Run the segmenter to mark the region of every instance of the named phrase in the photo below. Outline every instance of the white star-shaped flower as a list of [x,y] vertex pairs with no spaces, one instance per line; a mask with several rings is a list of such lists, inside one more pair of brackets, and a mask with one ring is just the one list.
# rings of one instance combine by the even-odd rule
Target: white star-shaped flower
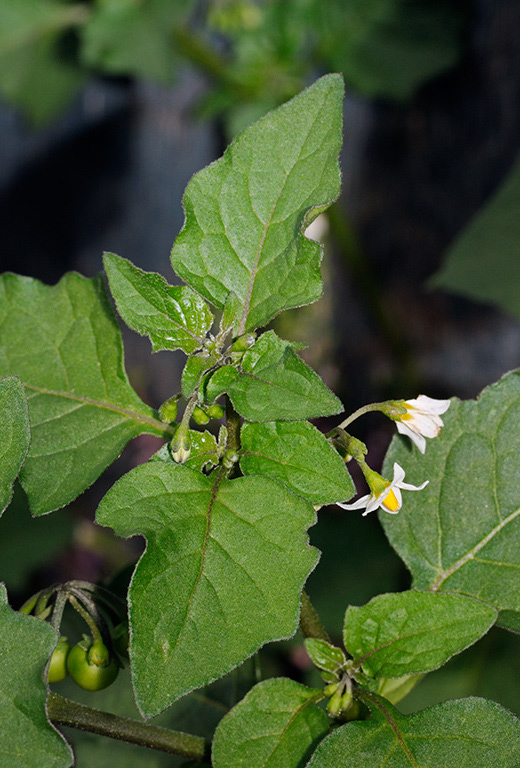
[[425,453],[426,442],[425,438],[435,438],[444,424],[439,415],[447,411],[451,401],[436,399],[420,394],[418,398],[400,402],[398,404],[406,409],[406,413],[393,416],[396,422],[396,426],[399,433],[406,435],[412,440],[421,452]]
[[347,510],[365,508],[363,515],[364,516],[380,507],[391,514],[397,514],[401,508],[402,504],[402,498],[401,489],[417,491],[422,489],[430,482],[427,480],[418,486],[403,482],[405,475],[404,469],[395,461],[393,468],[394,472],[392,481],[390,482],[377,473],[371,470],[370,475],[364,473],[371,488],[371,493],[364,496],[352,503],[338,503],[339,506]]

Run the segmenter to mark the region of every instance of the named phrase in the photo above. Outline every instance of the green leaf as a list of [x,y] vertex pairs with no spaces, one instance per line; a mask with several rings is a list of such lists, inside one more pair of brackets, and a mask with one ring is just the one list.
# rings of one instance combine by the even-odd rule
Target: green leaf
[[212,352],[203,350],[190,356],[187,361],[183,371],[181,381],[183,394],[188,400],[197,388],[198,390],[203,381],[203,374],[214,366],[220,358],[220,354],[216,351]]
[[98,510],[97,519],[101,525],[110,525],[119,536],[146,535],[148,546],[135,571],[129,592],[132,667],[137,700],[140,709],[147,717],[156,714],[182,695],[221,676],[269,641],[291,636],[297,629],[302,586],[317,561],[317,552],[309,546],[305,530],[316,521],[312,506],[269,478],[245,477],[229,480],[220,473],[208,477],[182,466],[155,461],[134,469],[117,482],[104,498]]
[[174,269],[183,280],[221,310],[231,290],[239,299],[238,311],[233,321],[238,323],[237,333],[265,325],[282,310],[311,303],[320,296],[322,287],[319,266],[322,250],[319,245],[305,238],[302,232],[308,224],[338,196],[340,189],[338,158],[341,145],[343,84],[340,75],[327,75],[290,101],[245,130],[229,147],[222,158],[196,174],[187,187],[184,198],[185,225],[174,244],[171,257]]
[[245,475],[266,475],[286,484],[290,489],[317,505],[322,505],[350,499],[355,493],[353,482],[344,462],[336,450],[332,447],[323,434],[308,422],[269,422],[267,423],[245,423],[242,428],[241,436],[242,450],[240,464],[242,471]]
[[236,318],[240,316],[241,308],[240,300],[239,299],[234,292],[230,292],[225,300],[220,323],[220,331],[228,331],[232,329],[236,321]]
[[184,22],[185,13],[189,4],[187,0],[104,0],[98,0],[94,4],[93,15],[83,29],[81,54],[83,60],[87,65],[115,75],[130,75],[170,84],[173,78],[175,61],[173,39],[174,29]]
[[520,612],[507,610],[505,611],[500,611],[496,624],[498,626],[516,634],[520,634]]
[[341,649],[323,640],[314,638],[307,638],[304,642],[305,648],[311,659],[318,668],[329,672],[334,673],[345,664],[346,660],[345,655]]
[[373,768],[378,765],[387,768],[497,768],[516,768],[520,759],[520,721],[500,705],[484,699],[472,698],[449,701],[404,717],[391,704],[371,694],[364,694],[370,697],[369,703],[373,717],[365,721],[352,722],[337,729],[322,741],[306,768]]
[[85,15],[88,11],[83,3],[60,2],[56,0],[0,0],[0,90],[6,100],[18,107],[35,123],[44,123],[53,118],[80,90],[86,79],[85,74],[74,61],[70,52],[66,52],[65,35],[85,20]]
[[9,590],[20,590],[28,589],[35,572],[40,568],[47,567],[61,555],[68,544],[72,541],[73,529],[73,520],[66,510],[61,510],[52,515],[47,515],[36,518],[31,516],[25,495],[17,483],[13,497],[0,522],[1,555],[0,560],[0,581],[4,582]]
[[13,374],[19,376],[25,387],[28,399],[32,438],[28,455],[19,477],[27,494],[33,515],[43,514],[65,505],[90,485],[117,456],[132,437],[142,432],[162,435],[167,428],[154,418],[154,412],[139,399],[130,386],[124,370],[120,331],[107,298],[101,278],[87,279],[73,273],[66,274],[56,286],[47,286],[36,280],[7,273],[0,277],[0,375]]
[[406,675],[431,671],[443,665],[450,658],[474,643],[489,630],[496,620],[498,612],[489,606],[472,598],[458,594],[408,591],[402,593],[379,595],[362,607],[350,607],[346,610],[343,636],[345,647],[353,657],[355,666],[362,667],[367,676],[396,678]]
[[225,391],[229,394],[235,408],[243,417],[250,421],[293,420],[336,414],[343,410],[341,402],[326,386],[317,374],[302,361],[292,348],[291,343],[280,339],[272,330],[262,335],[244,355],[240,370],[237,375],[230,375],[230,366],[225,366],[214,374],[209,381],[206,390],[208,399],[214,399]]
[[518,158],[506,180],[491,199],[462,232],[448,250],[443,266],[429,282],[430,286],[442,288],[481,301],[497,305],[517,318],[520,318],[520,299],[516,287],[520,278],[520,158]]
[[0,380],[0,516],[9,503],[13,493],[13,484],[21,468],[26,457],[30,441],[30,430],[27,403],[24,388],[19,379],[15,377],[7,377]]
[[248,765],[257,768],[300,768],[316,744],[330,730],[327,715],[314,704],[323,697],[323,691],[313,690],[288,679],[281,678],[267,680],[256,685],[236,707],[222,719],[215,733],[212,754],[214,768],[241,768]]
[[477,400],[462,401],[454,400],[443,418],[445,425],[438,437],[430,441],[424,455],[400,438],[395,438],[387,455],[385,471],[396,461],[407,471],[406,480],[412,483],[429,478],[429,485],[419,494],[405,494],[402,510],[395,516],[381,514],[381,520],[391,544],[412,571],[415,588],[464,592],[502,609],[520,610],[520,439],[518,425],[520,418],[520,374],[514,371],[483,391]]
[[0,583],[0,702],[2,742],[0,753],[0,768],[68,768],[72,763],[72,752],[61,736],[47,720],[45,708],[48,689],[43,677],[44,667],[56,644],[57,636],[51,626],[38,619],[15,612],[8,606],[6,588]]
[[154,351],[180,349],[189,354],[200,348],[206,335],[212,324],[213,318],[206,303],[200,296],[186,286],[170,286],[160,274],[146,272],[135,266],[129,261],[111,253],[106,253],[103,260],[111,292],[114,298],[118,312],[129,327],[139,333],[150,337]]
[[349,0],[348,4],[342,0],[327,3],[326,12],[317,16],[317,24],[320,28],[319,49],[331,67],[342,71],[348,83],[369,96],[401,100],[409,99],[419,87],[432,78],[452,68],[460,57],[462,16],[455,4],[446,0]]

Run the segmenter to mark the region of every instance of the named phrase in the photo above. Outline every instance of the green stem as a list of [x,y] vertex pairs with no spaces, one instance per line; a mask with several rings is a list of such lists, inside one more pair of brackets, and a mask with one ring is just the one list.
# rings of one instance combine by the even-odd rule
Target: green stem
[[189,734],[174,731],[154,725],[100,711],[72,701],[51,692],[47,701],[47,710],[49,718],[53,724],[66,726],[124,741],[133,744],[201,761],[209,756],[210,746],[203,738]]
[[68,599],[72,606],[88,625],[94,642],[103,642],[103,639],[100,630],[91,616],[83,607],[75,596],[69,593]]
[[310,600],[305,590],[303,589],[301,601],[301,609],[299,629],[304,638],[309,638],[320,639],[330,643],[331,641],[329,636]]
[[[225,395],[226,420],[227,436],[226,446],[228,451],[233,451],[236,455],[240,451],[241,445],[240,435],[241,431],[241,420],[239,415],[234,408],[229,397]],[[239,463],[238,461],[226,471],[229,479],[233,479],[241,475]]]
[[226,394],[225,398],[227,437],[227,447],[232,450],[238,452],[241,447],[240,437],[241,425],[240,417],[234,409],[229,397]]
[[239,97],[246,98],[254,98],[256,91],[234,75],[231,71],[228,60],[219,54],[200,38],[186,27],[178,27],[172,31],[173,39],[182,55],[199,69],[204,72],[214,80],[226,86],[236,92]]
[[[383,402],[374,403],[363,406],[358,409],[336,427],[336,429],[345,429],[349,425],[355,420],[366,413],[374,411],[379,411],[383,410],[383,407],[388,405],[387,401]],[[330,434],[332,434],[334,430],[332,430]]]

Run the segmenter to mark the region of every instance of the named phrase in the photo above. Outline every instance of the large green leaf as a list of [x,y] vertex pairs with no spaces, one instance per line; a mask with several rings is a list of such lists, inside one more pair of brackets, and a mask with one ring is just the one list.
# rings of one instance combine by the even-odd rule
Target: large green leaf
[[369,96],[402,100],[410,98],[418,88],[431,78],[453,67],[460,55],[461,12],[448,0],[334,0],[329,0],[323,12],[317,16],[316,23],[322,27],[318,46],[331,67],[342,71],[348,83]]
[[154,351],[181,349],[189,354],[201,347],[205,336],[212,324],[213,318],[206,303],[200,296],[186,286],[170,286],[160,274],[144,272],[129,261],[111,253],[106,253],[104,257],[104,265],[109,281],[109,285],[119,313],[128,326],[139,333],[150,337]]
[[91,484],[118,455],[128,440],[143,431],[161,435],[165,428],[154,417],[154,412],[140,401],[128,382],[124,369],[120,331],[107,299],[101,278],[87,279],[70,272],[55,286],[47,286],[35,280],[7,273],[0,277],[0,375],[15,374],[23,381],[28,398],[32,439],[28,455],[20,475],[33,514],[43,514],[65,505]]
[[520,721],[500,705],[484,699],[471,698],[448,701],[434,707],[406,716],[401,715],[391,704],[370,694],[370,707],[373,715],[369,720],[347,724],[337,729],[323,740],[306,768],[373,768],[381,766],[388,768],[482,768],[517,768],[520,764]]
[[87,65],[115,75],[128,75],[156,80],[167,84],[173,79],[175,61],[173,39],[174,30],[185,20],[183,19],[190,0],[95,0],[92,16],[84,27],[82,37],[82,58]]
[[323,691],[313,690],[288,679],[280,678],[263,681],[255,686],[247,695],[220,723],[215,734],[212,750],[213,768],[241,768],[248,765],[257,768],[300,768],[316,744],[329,730],[328,716],[314,704],[323,697]]
[[30,430],[27,403],[24,388],[19,379],[15,377],[7,377],[0,380],[0,516],[11,500],[13,484],[26,457],[30,441]]
[[47,720],[45,708],[47,689],[43,676],[44,667],[56,643],[57,637],[51,626],[37,619],[13,611],[8,604],[5,586],[0,583],[0,708],[2,740],[0,750],[0,768],[68,768],[72,763],[72,753],[67,744]]
[[402,593],[379,595],[362,607],[350,607],[346,610],[343,637],[346,650],[354,657],[354,664],[361,666],[368,676],[395,678],[416,673],[428,672],[441,666],[453,655],[460,652],[475,642],[490,629],[497,617],[497,611],[484,603],[460,594],[409,591]]
[[80,89],[85,80],[85,75],[73,60],[72,56],[65,53],[64,34],[85,20],[87,11],[83,3],[74,4],[57,0],[0,0],[0,91],[6,99],[23,110],[28,117],[37,124],[48,121],[60,111]]
[[282,310],[314,302],[321,293],[320,261],[322,247],[304,237],[303,229],[338,196],[340,188],[338,157],[341,141],[343,83],[340,75],[327,75],[289,102],[275,110],[247,129],[231,144],[222,158],[201,171],[189,182],[184,198],[186,222],[173,247],[171,264],[182,279],[219,308],[223,307],[229,292],[233,291],[239,300],[235,319],[240,332],[262,326]]
[[488,203],[465,228],[448,250],[443,266],[429,282],[431,286],[439,287],[465,295],[477,300],[498,305],[502,309],[520,318],[520,298],[517,288],[520,277],[520,157],[508,177]]
[[145,716],[155,715],[180,696],[217,678],[241,662],[268,641],[292,635],[297,628],[301,591],[305,580],[317,561],[317,552],[309,546],[305,530],[315,522],[315,513],[310,505],[275,481],[268,478],[246,476],[230,481],[218,473],[208,477],[180,465],[154,461],[133,470],[116,483],[103,500],[96,517],[100,524],[109,525],[121,536],[146,535],[148,546],[135,571],[129,592],[132,667],[138,705]]
[[520,442],[518,426],[520,417],[520,374],[514,371],[483,391],[476,401],[453,400],[449,410],[443,417],[445,425],[439,436],[430,442],[424,455],[400,438],[394,438],[386,460],[387,469],[396,460],[406,469],[408,481],[429,478],[429,485],[419,494],[407,494],[398,516],[381,515],[381,520],[392,545],[412,572],[415,588],[424,589],[458,591],[474,596],[501,609],[520,610]]
[[224,392],[228,393],[237,411],[247,420],[263,422],[276,419],[287,420],[303,419],[339,413],[343,410],[341,402],[328,388],[316,373],[301,360],[290,343],[277,337],[273,331],[268,331],[262,335],[243,357],[240,370],[236,371],[232,366],[225,366],[217,371],[208,382],[206,392],[209,400],[213,400]]
[[312,503],[322,505],[350,499],[355,493],[353,482],[343,460],[321,432],[307,422],[244,423],[241,433],[242,451],[240,461],[241,469],[245,475],[264,475],[275,478]]

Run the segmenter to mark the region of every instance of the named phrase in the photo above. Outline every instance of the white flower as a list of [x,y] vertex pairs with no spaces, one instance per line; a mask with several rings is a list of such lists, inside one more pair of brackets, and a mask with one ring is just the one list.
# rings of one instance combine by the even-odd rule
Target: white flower
[[424,395],[419,395],[418,398],[400,402],[399,405],[406,408],[406,413],[393,416],[396,422],[398,432],[411,438],[421,452],[425,453],[426,442],[425,438],[435,438],[444,424],[440,416],[450,407],[450,400],[435,399]]
[[391,514],[397,514],[402,506],[402,498],[401,489],[417,491],[422,489],[430,482],[427,480],[418,486],[403,482],[405,475],[404,469],[395,461],[393,469],[394,471],[392,482],[388,481],[376,472],[372,470],[364,473],[371,489],[371,493],[364,496],[352,503],[338,503],[338,506],[349,510],[353,509],[366,508],[362,515],[364,516],[381,507]]

